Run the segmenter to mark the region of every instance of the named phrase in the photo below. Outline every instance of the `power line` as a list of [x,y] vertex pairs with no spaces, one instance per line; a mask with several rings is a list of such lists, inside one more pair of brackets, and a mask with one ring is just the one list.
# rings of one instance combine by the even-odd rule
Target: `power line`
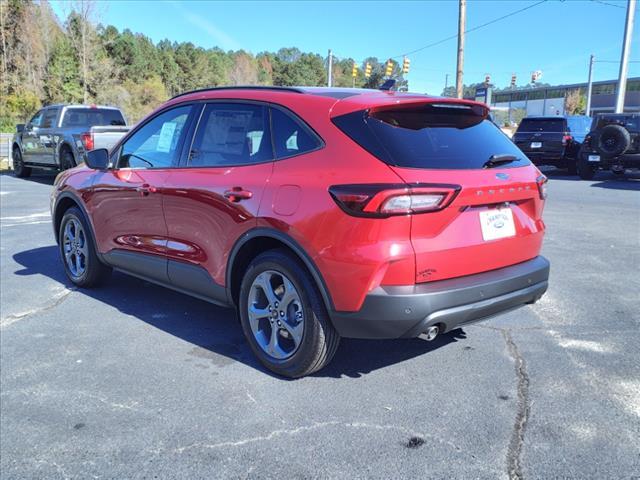
[[590,0],[596,3],[622,9],[626,9],[626,7],[621,5],[618,5],[601,0]]
[[[547,2],[549,0],[542,0],[523,8],[514,11],[472,28],[465,30],[465,34],[468,33],[473,32],[490,25],[530,9]],[[392,59],[404,57],[444,43],[450,40],[457,38],[457,34],[453,35],[419,48],[402,54],[390,57]]]

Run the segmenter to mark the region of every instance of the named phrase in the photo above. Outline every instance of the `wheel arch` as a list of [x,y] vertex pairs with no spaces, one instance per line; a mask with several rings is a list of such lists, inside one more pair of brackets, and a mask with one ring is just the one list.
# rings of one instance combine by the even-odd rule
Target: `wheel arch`
[[97,246],[93,224],[91,218],[88,213],[81,200],[77,196],[72,193],[67,191],[58,195],[53,211],[52,220],[56,243],[59,243],[59,235],[60,225],[65,212],[70,208],[77,207],[83,214],[90,227],[90,232],[93,242],[96,247],[96,254],[101,260],[101,255],[97,250]]
[[242,274],[251,261],[259,254],[272,249],[283,248],[289,251],[302,262],[314,281],[322,297],[328,312],[335,310],[330,293],[316,264],[304,249],[290,236],[278,230],[260,227],[248,231],[237,241],[231,251],[227,264],[226,275],[227,295],[231,304],[237,305],[242,278]]

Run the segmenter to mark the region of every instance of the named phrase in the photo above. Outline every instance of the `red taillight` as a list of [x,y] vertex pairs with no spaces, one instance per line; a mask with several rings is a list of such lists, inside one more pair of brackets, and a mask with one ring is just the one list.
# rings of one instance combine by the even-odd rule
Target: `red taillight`
[[566,145],[572,142],[573,141],[573,137],[571,135],[565,134],[562,139],[562,145]]
[[460,186],[456,185],[426,184],[359,184],[355,185],[337,185],[329,188],[329,192],[341,209],[347,213],[354,216],[377,218],[384,218],[395,215],[402,215],[424,213],[440,210],[449,205],[460,190]]
[[541,175],[537,177],[536,182],[537,184],[540,197],[543,200],[547,198],[547,185],[548,179],[545,175]]
[[94,142],[93,135],[89,132],[81,134],[81,140],[83,144],[86,151],[89,151],[94,149]]

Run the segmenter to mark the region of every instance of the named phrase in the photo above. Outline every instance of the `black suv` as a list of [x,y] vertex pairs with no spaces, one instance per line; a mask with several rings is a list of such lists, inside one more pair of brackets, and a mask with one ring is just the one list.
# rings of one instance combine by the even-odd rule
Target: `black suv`
[[590,133],[586,136],[579,154],[578,167],[578,174],[582,179],[591,180],[598,170],[609,170],[617,174],[623,174],[626,169],[640,168],[640,113],[632,114],[599,114],[594,120]]
[[569,174],[575,175],[577,171],[577,157],[582,143],[591,126],[591,118],[586,116],[541,116],[539,117],[526,117],[520,123],[513,137],[513,141],[527,156],[536,165],[550,165],[568,170]]

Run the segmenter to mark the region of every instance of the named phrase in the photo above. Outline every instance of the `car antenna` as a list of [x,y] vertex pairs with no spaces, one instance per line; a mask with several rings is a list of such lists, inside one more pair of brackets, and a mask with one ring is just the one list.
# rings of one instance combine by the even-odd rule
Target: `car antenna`
[[389,91],[393,89],[396,83],[396,80],[394,79],[387,79],[379,88],[379,90],[385,91]]

